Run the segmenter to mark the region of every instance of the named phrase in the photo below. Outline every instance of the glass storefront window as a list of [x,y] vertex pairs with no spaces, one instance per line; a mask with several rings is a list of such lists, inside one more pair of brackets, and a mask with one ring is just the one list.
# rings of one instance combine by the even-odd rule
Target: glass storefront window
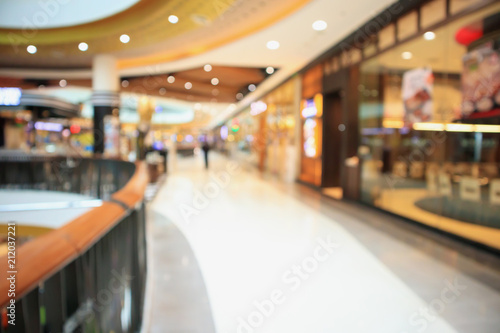
[[361,174],[361,195],[364,202],[423,223],[493,247],[500,248],[500,91],[499,32],[486,34],[481,41],[465,46],[461,38],[459,31],[485,26],[484,20],[500,12],[500,4],[496,3],[453,21],[433,31],[429,31],[364,62],[361,66],[361,80],[358,88],[360,101],[359,116],[361,138],[359,152],[362,167]]

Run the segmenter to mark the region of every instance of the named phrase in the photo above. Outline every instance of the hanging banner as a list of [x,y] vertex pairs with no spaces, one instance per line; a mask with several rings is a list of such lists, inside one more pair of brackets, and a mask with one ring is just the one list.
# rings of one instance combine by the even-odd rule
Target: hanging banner
[[462,90],[463,94],[462,113],[462,118],[485,117],[489,117],[488,112],[496,108],[500,107],[500,58],[498,52],[492,49],[490,44],[468,53],[463,59],[464,67],[462,78]]
[[410,125],[414,123],[432,121],[433,117],[433,105],[432,96],[434,77],[431,69],[425,68],[418,68],[404,73],[402,85],[402,98],[404,103],[405,115],[405,122]]

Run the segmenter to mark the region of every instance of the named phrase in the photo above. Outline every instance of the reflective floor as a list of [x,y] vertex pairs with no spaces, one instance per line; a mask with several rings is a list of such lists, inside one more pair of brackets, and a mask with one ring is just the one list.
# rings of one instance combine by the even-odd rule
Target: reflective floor
[[[160,327],[162,332],[209,332],[197,324],[186,325],[195,319],[208,324],[212,315],[216,332],[310,333],[355,332],[437,332],[500,332],[500,269],[496,258],[485,255],[478,256],[475,251],[381,212],[356,204],[333,201],[308,188],[296,184],[288,185],[260,176],[246,167],[213,154],[209,172],[204,169],[201,157],[180,159],[150,206],[149,232],[152,273],[149,284],[148,308],[146,326],[151,332]],[[188,313],[167,318],[173,307],[185,311],[200,311],[198,316]],[[173,256],[157,249],[169,241]],[[170,297],[181,300],[178,304],[164,301]],[[177,266],[165,274],[165,269],[177,262]],[[211,312],[202,307],[207,301],[206,294]],[[177,290],[176,296],[171,295],[170,290]],[[198,297],[193,297],[193,290],[197,290]]]

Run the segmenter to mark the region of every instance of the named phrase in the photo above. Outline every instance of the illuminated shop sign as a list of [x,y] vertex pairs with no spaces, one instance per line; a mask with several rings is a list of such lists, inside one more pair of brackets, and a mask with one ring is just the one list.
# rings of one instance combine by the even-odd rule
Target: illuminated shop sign
[[20,105],[20,101],[22,92],[20,88],[0,88],[0,105],[5,106],[16,106]]
[[301,114],[303,118],[320,117],[322,116],[323,102],[323,96],[320,94],[316,94],[313,99],[302,100],[301,107]]
[[318,112],[318,111],[315,104],[313,99],[306,101],[306,106],[302,111],[302,115],[304,118],[308,118],[312,117],[317,116]]
[[63,125],[58,123],[40,122],[36,122],[35,124],[35,128],[38,130],[48,131],[57,132],[61,132],[63,129]]
[[156,141],[152,144],[152,148],[155,150],[163,150],[164,146],[162,142],[160,141]]
[[250,115],[255,116],[266,111],[267,109],[267,104],[261,101],[258,101],[253,103],[251,105]]
[[221,139],[226,140],[228,137],[228,127],[224,125],[224,126],[221,127],[220,132]]

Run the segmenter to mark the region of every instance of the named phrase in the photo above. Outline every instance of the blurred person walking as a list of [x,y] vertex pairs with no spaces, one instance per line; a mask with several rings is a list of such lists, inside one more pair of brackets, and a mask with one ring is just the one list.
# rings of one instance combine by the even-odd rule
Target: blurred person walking
[[202,149],[204,153],[205,163],[206,168],[207,170],[209,165],[208,160],[208,155],[210,148],[210,147],[207,141],[206,140],[203,144]]

